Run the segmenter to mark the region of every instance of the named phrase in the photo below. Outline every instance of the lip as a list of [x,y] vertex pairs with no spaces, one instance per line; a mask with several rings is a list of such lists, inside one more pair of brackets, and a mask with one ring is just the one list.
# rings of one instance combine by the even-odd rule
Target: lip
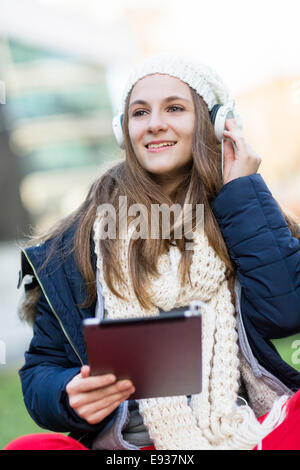
[[175,145],[173,146],[169,146],[165,147],[157,148],[150,149],[146,147],[146,150],[151,153],[157,153],[165,151],[170,149],[174,147],[175,147]]

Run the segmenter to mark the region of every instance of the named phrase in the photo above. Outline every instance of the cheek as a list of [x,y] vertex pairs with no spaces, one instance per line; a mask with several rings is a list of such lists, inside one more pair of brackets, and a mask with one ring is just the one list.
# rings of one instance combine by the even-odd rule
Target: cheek
[[190,149],[191,149],[193,140],[193,133],[188,130],[188,128],[184,134],[183,132],[181,133],[182,137],[182,141],[184,146],[187,150]]
[[144,132],[143,127],[142,125],[134,124],[130,124],[129,122],[128,128],[129,134],[132,144],[132,145],[136,145],[140,142],[143,137]]
[[195,125],[194,120],[185,120],[180,123],[180,126],[177,127],[177,131],[180,138],[186,145],[191,145],[192,143]]

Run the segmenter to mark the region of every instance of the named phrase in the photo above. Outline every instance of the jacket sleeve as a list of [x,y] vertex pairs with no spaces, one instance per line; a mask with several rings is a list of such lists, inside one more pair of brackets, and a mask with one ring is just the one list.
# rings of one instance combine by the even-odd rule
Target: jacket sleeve
[[237,268],[237,276],[241,284],[243,292],[241,310],[247,313],[248,318],[262,336],[267,339],[272,339],[284,337],[300,332],[300,248],[298,239],[293,238],[282,213],[260,174],[253,174],[248,176],[238,178],[229,182],[222,187],[218,195],[212,202],[211,206],[227,246],[230,256]]
[[69,359],[69,347],[58,323],[51,311],[45,298],[42,293],[37,305],[37,311],[33,331],[33,336],[28,350],[25,354],[25,363],[19,372],[25,404],[30,415],[40,427],[57,432],[94,432],[102,430],[107,423],[114,417],[115,411],[105,418],[102,422],[92,426],[79,416],[69,405],[67,394],[65,390],[67,384],[74,376],[80,372],[81,366],[80,361],[77,365],[74,358]]

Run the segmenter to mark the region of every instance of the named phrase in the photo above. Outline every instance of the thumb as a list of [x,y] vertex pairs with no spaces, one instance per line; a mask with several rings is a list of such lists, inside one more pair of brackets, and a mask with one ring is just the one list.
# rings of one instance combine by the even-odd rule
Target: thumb
[[226,164],[227,162],[232,164],[235,160],[235,154],[234,147],[231,141],[229,140],[224,140],[223,144],[224,148],[224,157]]
[[86,378],[90,376],[90,367],[87,365],[83,365],[81,368],[81,376],[82,378]]

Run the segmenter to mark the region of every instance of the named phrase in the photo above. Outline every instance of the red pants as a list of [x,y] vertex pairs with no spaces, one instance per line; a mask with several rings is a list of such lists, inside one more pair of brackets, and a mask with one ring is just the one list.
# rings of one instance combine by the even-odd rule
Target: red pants
[[[286,409],[287,415],[284,421],[273,431],[262,440],[261,450],[300,450],[300,390],[288,400]],[[89,450],[79,442],[70,437],[60,434],[53,433],[49,434],[36,434],[19,437],[8,444],[3,450]],[[142,450],[155,450],[155,446],[143,447]],[[261,423],[263,421],[266,416],[266,414],[258,419]]]
[[[89,449],[76,440],[68,436],[58,433],[41,433],[39,434],[32,434],[19,437],[14,440],[7,445],[3,450],[89,450]],[[142,448],[142,450],[147,450],[154,449],[156,448],[152,446]]]
[[[287,401],[286,412],[286,418],[278,427],[263,439],[261,449],[264,450],[300,450],[300,389]],[[257,419],[262,423],[267,414]],[[256,450],[255,446],[254,450]]]

